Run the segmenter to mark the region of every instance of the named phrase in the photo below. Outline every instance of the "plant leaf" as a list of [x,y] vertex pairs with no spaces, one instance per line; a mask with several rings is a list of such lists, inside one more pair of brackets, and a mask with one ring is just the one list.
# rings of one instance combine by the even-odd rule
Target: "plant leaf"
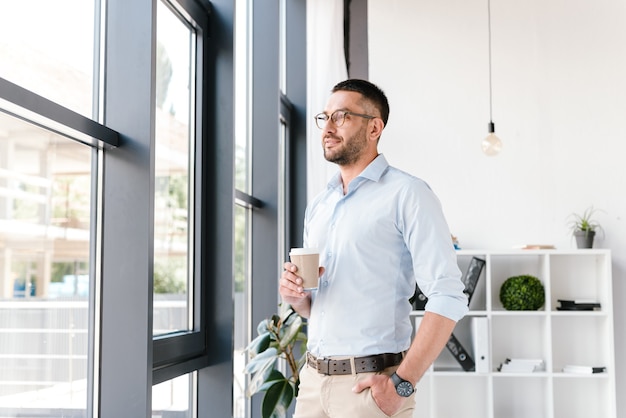
[[266,391],[273,385],[279,382],[288,381],[288,380],[279,370],[275,369],[273,369],[270,373],[261,387],[259,387],[258,391]]
[[269,320],[267,319],[260,321],[258,325],[257,326],[257,334],[259,334],[259,335],[267,333],[269,330]]
[[290,316],[295,313],[295,312],[292,307],[288,304],[281,304],[280,306],[279,315],[281,319],[282,322],[286,322],[289,317]]
[[255,374],[250,380],[249,385],[247,391],[247,396],[250,397],[254,395],[259,392],[261,392],[264,385],[265,380],[267,376],[271,370],[271,368],[267,368],[269,369],[264,369]]
[[280,341],[280,345],[281,349],[283,349],[293,342],[291,341],[295,340],[299,333],[302,326],[302,318],[298,315],[290,325],[286,327],[283,327],[282,333]]
[[265,368],[268,362],[271,366],[275,362],[278,357],[278,351],[274,348],[270,347],[267,350],[252,358],[249,361],[245,367],[244,372],[250,374],[258,373],[260,369],[261,370]]
[[258,336],[253,340],[249,344],[246,349],[250,354],[251,357],[256,357],[260,353],[264,352],[270,345],[271,340],[271,336],[269,332],[265,332],[265,333]]
[[262,418],[286,418],[287,411],[293,399],[293,388],[290,383],[285,381],[286,382],[280,382],[273,385],[268,389],[262,403]]
[[305,364],[306,362],[306,347],[303,347],[302,350],[300,357],[297,361],[297,364],[298,370],[301,370]]
[[[266,359],[265,362],[258,361],[251,369],[252,377],[249,383],[247,392],[249,397],[260,391],[266,381],[271,374],[274,369],[275,364],[277,357],[273,356]],[[246,367],[246,372],[250,364],[250,362]],[[265,351],[261,356],[266,353]]]

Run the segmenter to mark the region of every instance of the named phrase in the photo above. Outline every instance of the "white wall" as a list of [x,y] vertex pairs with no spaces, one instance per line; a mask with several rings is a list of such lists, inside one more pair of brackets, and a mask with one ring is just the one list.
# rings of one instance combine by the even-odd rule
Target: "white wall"
[[[597,216],[606,233],[594,246],[612,249],[613,257],[617,375],[617,393],[626,393],[626,362],[620,354],[626,351],[626,309],[622,303],[626,294],[626,58],[626,3],[622,0],[492,0],[493,116],[497,133],[503,142],[503,152],[495,158],[482,155],[479,142],[486,136],[489,117],[487,0],[369,0],[369,79],[385,89],[392,109],[389,122],[379,146],[391,163],[426,180],[440,197],[452,231],[458,237],[462,248],[509,248],[522,244],[552,244],[561,249],[574,248],[566,224],[568,215],[592,205],[604,211]],[[618,416],[626,416],[626,401],[618,403]]]

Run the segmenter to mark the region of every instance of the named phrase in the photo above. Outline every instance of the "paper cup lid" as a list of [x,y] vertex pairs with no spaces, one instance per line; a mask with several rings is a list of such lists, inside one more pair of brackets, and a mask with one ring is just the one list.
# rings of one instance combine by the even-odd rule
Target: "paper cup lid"
[[289,255],[302,255],[319,254],[319,249],[317,248],[291,248]]

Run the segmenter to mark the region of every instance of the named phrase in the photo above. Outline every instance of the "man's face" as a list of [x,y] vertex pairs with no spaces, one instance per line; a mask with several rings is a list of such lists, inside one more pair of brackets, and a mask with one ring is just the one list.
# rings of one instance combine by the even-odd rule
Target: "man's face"
[[[367,130],[369,119],[353,115],[347,114],[342,125],[340,121],[336,123],[329,119],[322,130],[322,144],[325,159],[339,165],[349,165],[357,161],[370,144],[368,143]],[[326,108],[324,112],[329,116],[338,111],[348,111],[363,114],[367,114],[366,110],[359,104],[361,97],[360,93],[345,91],[337,91],[330,96]]]

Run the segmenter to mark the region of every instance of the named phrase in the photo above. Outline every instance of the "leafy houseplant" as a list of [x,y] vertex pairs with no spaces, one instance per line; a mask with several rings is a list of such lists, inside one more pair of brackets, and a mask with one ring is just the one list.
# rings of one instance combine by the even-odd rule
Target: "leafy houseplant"
[[581,214],[574,213],[570,215],[570,220],[569,224],[571,232],[576,239],[578,249],[579,248],[592,248],[595,235],[597,230],[601,231],[602,229],[600,225],[592,216],[598,211],[592,207],[589,207]]
[[[307,338],[302,329],[304,324],[302,319],[293,309],[290,305],[281,304],[279,313],[259,323],[257,329],[258,335],[246,348],[250,358],[244,372],[252,376],[248,388],[248,397],[260,392],[265,392],[262,404],[262,418],[286,418],[287,411],[293,400],[297,396],[299,384],[299,371],[304,364]],[[279,369],[281,365],[280,360],[284,360],[288,366],[289,372],[285,375]]]
[[537,310],[543,306],[545,302],[545,297],[544,286],[538,278],[530,275],[522,275],[518,276],[512,276],[505,280],[500,289],[500,300],[503,306],[507,310]]

